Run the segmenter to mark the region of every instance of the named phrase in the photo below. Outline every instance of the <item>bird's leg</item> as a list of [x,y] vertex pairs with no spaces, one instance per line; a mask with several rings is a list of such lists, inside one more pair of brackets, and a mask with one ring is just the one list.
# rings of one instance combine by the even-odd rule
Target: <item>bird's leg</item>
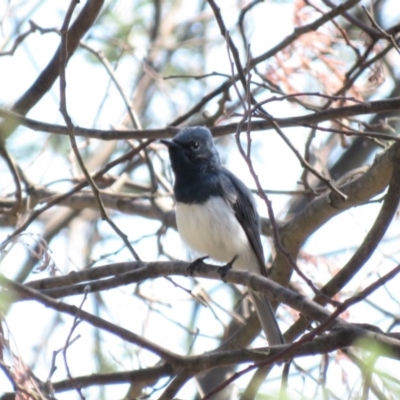
[[233,264],[236,260],[238,257],[238,255],[235,255],[232,260],[223,266],[219,268],[218,267],[218,272],[220,275],[222,279],[223,279],[228,271],[232,268]]
[[197,266],[201,264],[205,259],[209,258],[209,256],[205,256],[197,259],[190,263],[187,269],[187,271],[189,274],[189,275],[193,276],[193,274]]

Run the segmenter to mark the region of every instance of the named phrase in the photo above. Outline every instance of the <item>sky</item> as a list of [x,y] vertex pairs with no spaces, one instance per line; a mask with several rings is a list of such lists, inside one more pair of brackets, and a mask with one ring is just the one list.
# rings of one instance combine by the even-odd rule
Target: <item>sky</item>
[[[121,98],[113,86],[107,93],[108,82],[103,68],[97,64],[88,62],[86,53],[78,51],[68,66],[68,108],[75,124],[84,127],[108,128],[119,124],[123,115]],[[319,270],[312,261],[304,264],[305,271],[317,282],[324,282],[328,269],[344,264],[373,223],[380,204],[371,204],[364,207],[355,208],[333,219],[308,240],[303,251],[318,258]],[[35,372],[44,380],[49,372],[49,353],[43,353],[36,361],[32,344],[45,343],[50,350],[63,348],[72,319],[63,316],[64,323],[53,329],[54,313],[35,303],[27,302],[14,305],[6,320],[12,335],[13,348],[29,366],[35,364]],[[59,37],[54,33],[42,35],[37,31],[20,45],[12,57],[0,57],[0,106],[8,108],[27,89],[52,56],[59,43]],[[171,350],[180,352],[187,337],[177,323],[184,323],[193,311],[193,304],[184,291],[174,288],[167,280],[160,279],[140,285],[145,296],[165,294],[165,306],[156,306],[159,315],[152,316],[146,327],[146,338],[161,343],[167,343]],[[254,151],[254,166],[257,171],[271,171],[259,174],[263,187],[275,190],[292,190],[296,188],[300,173],[298,160],[277,135],[256,132],[252,134]],[[35,178],[44,183],[58,179],[62,170],[66,177],[70,172],[66,157],[69,151],[64,142],[57,147],[60,156],[41,150],[49,141],[48,135],[19,128],[7,142],[9,150]],[[257,7],[257,12],[253,13],[254,26],[250,27],[253,54],[258,54],[273,46],[293,29],[292,11],[295,1],[267,1]],[[139,333],[148,316],[148,307],[132,294],[132,288],[128,287],[104,293],[103,298],[108,310],[102,310],[113,322]],[[370,266],[347,289],[349,293],[373,279],[370,271],[378,267],[382,274],[400,260],[396,252],[399,229],[395,224],[388,232],[388,240],[369,262]],[[227,322],[230,316],[215,305],[201,310],[197,325],[201,327],[201,335],[196,341],[193,351],[200,353],[211,349],[218,343],[211,337],[222,334],[222,322]],[[86,355],[92,344],[92,328],[82,323],[77,331],[81,338],[69,348],[69,364],[75,375],[87,374],[96,369],[95,361]],[[37,2],[20,2],[25,6],[16,8],[21,17],[32,7],[29,18],[42,27],[60,27],[68,2],[45,2],[38,6],[31,6]],[[2,261],[0,271],[11,278],[15,272],[15,265],[20,265],[26,258],[25,249],[34,243],[41,231],[35,223],[24,237]],[[58,102],[58,83],[27,115],[31,118],[51,123],[63,124]],[[204,281],[196,282],[175,276],[174,281],[188,288],[208,291],[215,303],[227,305],[232,301],[231,293],[219,282]],[[126,370],[139,367],[133,346],[126,349],[126,353],[121,357],[120,341],[110,335],[104,335],[104,345],[108,347],[109,358]],[[251,177],[231,137],[228,146],[219,147],[226,166],[251,187]],[[68,271],[71,267],[82,268],[81,259],[75,259],[73,252],[65,259],[66,238],[57,238],[51,245],[52,258],[60,271]],[[145,44],[139,41],[134,59],[120,64],[117,73],[118,79],[127,83],[126,92],[130,93],[134,76],[145,53]],[[119,227],[133,239],[132,224],[140,224],[140,235],[155,233],[159,227],[159,222],[122,216],[115,219]],[[221,49],[212,50],[207,59],[206,72],[219,71],[229,72],[229,61],[222,45]],[[162,241],[177,259],[190,259],[191,255],[181,243],[177,233],[170,230]],[[144,260],[153,261],[158,255],[156,240],[152,237],[138,243],[135,248]],[[350,311],[352,321],[363,322],[367,317],[371,324],[380,316],[370,307],[360,303]],[[170,110],[164,107],[160,97],[151,127],[163,127],[172,119]],[[220,4],[226,25],[233,27],[237,17],[233,12],[236,1],[230,0]],[[297,148],[303,148],[308,131],[297,128],[286,131]],[[0,18],[3,22],[0,43],[15,29],[6,17],[5,2],[0,5]],[[296,115],[300,110],[289,108],[280,103],[274,103],[267,110],[275,116]],[[372,296],[371,301],[385,301],[389,310],[397,311],[397,303],[391,300],[389,293],[382,291]],[[284,214],[288,196],[271,196],[276,216]],[[82,246],[88,233],[83,226],[75,226],[73,231],[78,233],[71,243],[71,248]],[[6,192],[12,190],[11,180],[2,161],[0,161],[0,174],[8,177],[0,183],[0,190]],[[129,19],[129,0],[114,2],[120,17]],[[107,388],[112,398],[122,397],[126,390],[126,384]],[[99,256],[115,248],[119,242],[110,239],[106,248],[95,249]],[[194,12],[188,1],[180,9],[182,21]],[[195,391],[191,382],[180,393],[180,398],[189,398]],[[66,378],[60,356],[59,367],[54,376],[55,381]],[[9,382],[0,374],[0,392],[11,390]],[[158,360],[149,352],[140,359],[150,366]],[[260,215],[267,216],[265,205],[257,198]],[[10,233],[11,229],[0,229],[0,242]],[[56,396],[60,400],[73,398],[70,391]],[[129,253],[123,250],[114,260],[125,260]],[[68,187],[68,183],[62,182],[51,187],[58,190]],[[276,391],[280,382],[276,379],[267,384]],[[95,304],[89,299],[84,307],[93,312]],[[23,153],[28,145],[32,148],[32,156],[27,158]],[[317,360],[298,360],[306,368]],[[80,305],[80,298],[68,298],[67,303]],[[396,0],[392,0],[388,9],[388,21],[391,15],[390,7],[396,7]],[[311,395],[313,388],[303,387],[303,394]],[[106,106],[97,112],[106,92]],[[250,377],[245,375],[237,384],[242,386]],[[270,251],[269,242],[264,239],[266,256]],[[104,235],[110,229],[103,223],[100,228]],[[272,374],[278,379],[281,371],[277,368]],[[290,312],[283,307],[280,311],[283,317]],[[321,134],[315,143],[322,143],[325,136]],[[163,151],[162,158],[168,163],[167,151]],[[259,338],[254,344],[262,345],[266,342]],[[26,21],[21,27],[21,32],[28,28]],[[44,272],[31,278],[44,278]],[[386,360],[386,368],[392,368],[392,363]],[[96,47],[95,31],[91,43]],[[340,370],[338,366],[331,371],[333,375]],[[396,290],[396,281],[388,285]],[[146,9],[141,9],[142,15],[146,18]],[[217,27],[210,35],[218,35]],[[55,328],[57,334],[49,335]],[[301,386],[302,377],[297,379]]]

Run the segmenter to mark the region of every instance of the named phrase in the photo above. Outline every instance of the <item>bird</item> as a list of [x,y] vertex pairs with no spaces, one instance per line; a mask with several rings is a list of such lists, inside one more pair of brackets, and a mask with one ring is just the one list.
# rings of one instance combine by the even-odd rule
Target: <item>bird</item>
[[[203,256],[189,265],[189,272],[193,272],[196,263],[207,258],[226,264],[220,269],[222,276],[230,268],[258,273],[266,277],[267,273],[260,234],[260,220],[253,195],[246,185],[230,171],[223,167],[210,130],[205,127],[195,126],[182,128],[171,140],[161,139],[160,142],[167,146],[172,170],[174,174],[174,188],[176,220],[179,235],[185,244],[197,253]],[[250,290],[250,294],[269,345],[283,344],[284,340],[267,294]]]

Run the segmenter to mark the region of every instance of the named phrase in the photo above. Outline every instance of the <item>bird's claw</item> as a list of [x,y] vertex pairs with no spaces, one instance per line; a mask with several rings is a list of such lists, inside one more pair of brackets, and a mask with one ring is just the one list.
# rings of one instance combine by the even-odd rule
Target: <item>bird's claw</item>
[[197,259],[190,263],[187,269],[187,271],[189,274],[189,275],[193,276],[195,270],[204,260],[208,258],[208,256],[204,256]]
[[232,268],[233,264],[236,260],[238,257],[238,255],[235,255],[232,260],[223,266],[218,268],[218,271],[217,271],[221,277],[223,279],[228,271]]

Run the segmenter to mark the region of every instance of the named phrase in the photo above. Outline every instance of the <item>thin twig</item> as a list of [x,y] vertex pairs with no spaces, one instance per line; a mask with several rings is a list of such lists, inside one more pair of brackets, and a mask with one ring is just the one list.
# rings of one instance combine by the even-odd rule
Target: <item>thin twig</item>
[[75,129],[67,110],[66,95],[66,77],[65,73],[66,63],[68,58],[67,54],[68,28],[74,7],[79,3],[79,0],[72,0],[71,5],[66,15],[61,31],[60,72],[60,111],[66,123],[71,145],[79,165],[94,194],[100,213],[102,220],[105,220],[123,241],[135,259],[139,261],[139,256],[133,248],[129,241],[127,236],[109,217],[102,202],[100,194],[96,184],[87,170],[79,151],[76,141],[74,131]]
[[383,28],[381,28],[372,15],[365,6],[361,5],[362,8],[365,12],[372,25],[381,32],[384,37],[388,39],[399,54],[400,54],[400,49],[395,40],[394,36],[385,31]]
[[15,162],[11,156],[6,149],[5,144],[1,139],[0,142],[0,155],[5,161],[12,176],[14,182],[15,188],[15,200],[16,200],[14,205],[9,212],[10,215],[17,215],[19,209],[21,205],[22,198],[21,181],[20,175],[18,171],[18,167],[16,166]]
[[[55,196],[50,200],[42,207],[37,209],[31,213],[29,217],[10,235],[0,244],[0,249],[3,249],[7,245],[16,237],[21,233],[34,221],[45,211],[49,209],[53,206],[60,203],[64,200],[68,198],[79,191],[90,184],[85,180],[83,180],[68,191],[64,193]],[[152,142],[153,141],[149,140],[140,145],[134,149],[110,162],[102,168],[97,172],[93,174],[92,178],[95,179],[101,176],[114,167],[122,162],[129,160]]]
[[[314,168],[302,157],[300,153],[296,148],[290,141],[283,132],[275,120],[271,120],[271,122],[274,126],[277,133],[284,141],[292,151],[295,155],[299,161],[302,167],[307,169],[313,174],[335,193],[344,201],[346,201],[348,197],[335,186],[331,179],[327,179]],[[261,116],[268,119],[266,115]]]
[[[254,169],[250,155],[251,147],[251,137],[250,133],[251,121],[251,109],[250,100],[249,96],[246,103],[242,97],[237,86],[236,82],[233,83],[238,97],[244,108],[244,116],[237,126],[237,129],[235,137],[239,151],[249,168],[250,174],[251,174],[256,185],[259,196],[261,197],[267,206],[268,214],[272,228],[274,241],[276,247],[287,259],[292,267],[311,289],[316,294],[324,296],[327,302],[334,304],[337,303],[329,297],[322,294],[320,291],[308,277],[300,270],[290,254],[283,245],[280,236],[278,225],[275,218],[271,202],[263,189],[256,173]],[[249,120],[247,124],[247,135],[248,141],[247,152],[244,151],[240,142],[240,134],[243,125],[247,119]],[[234,67],[233,62],[230,58],[229,46],[228,49],[228,56],[230,60],[232,75],[234,72]],[[248,103],[248,109],[246,106]]]
[[81,303],[74,318],[73,323],[70,330],[68,335],[64,346],[62,350],[64,363],[67,373],[69,379],[73,385],[77,393],[79,394],[80,398],[84,400],[85,398],[79,385],[75,381],[71,373],[67,360],[67,351],[70,346],[81,336],[79,335],[72,339],[71,339],[74,331],[80,322],[79,318],[79,314],[87,298],[88,290],[84,290],[84,295],[81,301]]

